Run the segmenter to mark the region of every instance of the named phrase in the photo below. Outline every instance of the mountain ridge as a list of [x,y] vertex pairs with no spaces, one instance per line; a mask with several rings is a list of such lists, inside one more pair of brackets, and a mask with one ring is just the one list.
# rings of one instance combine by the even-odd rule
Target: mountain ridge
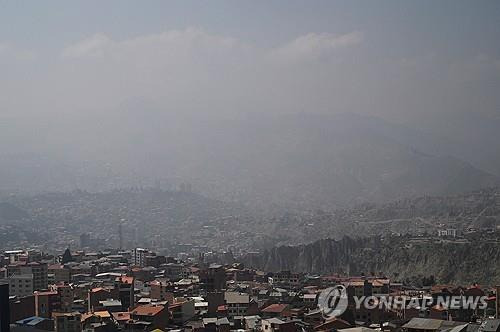
[[[414,143],[427,137],[405,125],[393,124],[379,118],[351,114],[329,115],[313,114],[236,116],[222,119],[180,117],[171,119],[167,113],[151,112],[141,123],[135,112],[120,113],[118,124],[115,116],[102,117],[97,127],[90,119],[84,119],[79,130],[69,134],[64,131],[75,126],[61,120],[54,133],[42,139],[49,144],[38,149],[37,156],[22,151],[0,156],[0,178],[4,179],[0,192],[80,189],[99,191],[131,186],[155,185],[160,180],[170,189],[182,182],[190,182],[197,192],[225,201],[240,201],[260,207],[273,203],[288,208],[306,209],[315,208],[329,209],[369,201],[383,202],[402,197],[414,197],[422,195],[443,195],[473,190],[500,183],[498,177],[474,167],[469,163],[446,153],[436,155],[419,147],[432,146],[429,142],[419,145]],[[71,138],[68,143],[58,141],[58,137],[68,134]],[[406,133],[416,139],[409,139],[402,133]]]

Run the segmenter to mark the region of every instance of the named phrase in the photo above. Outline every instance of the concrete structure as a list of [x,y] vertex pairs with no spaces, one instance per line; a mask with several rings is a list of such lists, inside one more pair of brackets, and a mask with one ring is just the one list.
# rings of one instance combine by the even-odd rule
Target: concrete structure
[[33,274],[13,274],[5,280],[9,285],[10,294],[14,296],[22,297],[32,295],[34,290],[33,279]]
[[58,332],[62,331],[67,332],[82,332],[81,323],[81,313],[54,313],[53,317],[54,319],[54,323],[55,331]]
[[212,264],[206,269],[200,271],[200,281],[201,287],[207,291],[211,292],[212,291],[221,290],[226,288],[226,278],[225,269],[220,265],[216,264]]
[[451,237],[455,237],[459,234],[458,233],[457,229],[441,229],[443,230],[438,230],[438,236],[440,237],[447,236]]
[[132,257],[132,265],[135,266],[143,267],[145,266],[146,256],[149,255],[149,250],[142,248],[136,248],[133,250]]
[[0,282],[0,332],[9,332],[10,328],[10,319],[9,298],[9,285],[5,283],[1,284]]
[[60,308],[60,298],[58,293],[53,291],[48,292],[34,292],[35,298],[35,310],[36,316],[46,318],[51,318],[53,311]]
[[55,287],[55,288],[58,294],[59,294],[60,302],[60,308],[62,312],[71,312],[73,311],[72,307],[74,298],[74,294],[73,290],[71,286],[66,284],[60,284]]
[[115,290],[118,290],[118,298],[122,304],[123,311],[126,311],[135,306],[134,291],[134,277],[122,276],[115,279]]
[[224,297],[225,302],[227,309],[227,313],[229,317],[240,316],[246,315],[250,302],[250,298],[248,294],[239,293],[235,292],[225,292]]
[[38,291],[42,290],[46,290],[48,286],[48,269],[47,264],[34,262],[29,263],[21,262],[23,263],[18,263],[7,266],[7,277],[10,277],[14,275],[33,275],[33,290]]
[[173,303],[174,294],[169,291],[171,286],[170,286],[168,282],[164,280],[155,280],[150,283],[150,297],[153,299],[161,301],[168,301],[169,303]]
[[146,328],[149,330],[156,328],[164,328],[168,325],[169,319],[169,314],[167,308],[161,305],[156,306],[148,305],[138,306],[130,312],[130,318],[134,321],[133,325],[139,324],[143,324],[147,326]]
[[194,300],[188,300],[183,298],[181,299],[176,299],[175,303],[169,306],[169,310],[174,324],[180,325],[184,323],[190,319],[195,316],[195,305]]
[[35,316],[35,300],[34,295],[23,297],[9,297],[10,315],[10,321],[13,322]]

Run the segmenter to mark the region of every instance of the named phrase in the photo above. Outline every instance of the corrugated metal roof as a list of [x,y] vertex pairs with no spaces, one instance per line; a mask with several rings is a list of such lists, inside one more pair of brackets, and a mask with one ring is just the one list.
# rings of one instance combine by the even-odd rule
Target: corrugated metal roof
[[412,318],[408,323],[402,326],[404,328],[411,329],[432,330],[438,330],[441,326],[443,322],[443,320],[436,319],[418,318]]

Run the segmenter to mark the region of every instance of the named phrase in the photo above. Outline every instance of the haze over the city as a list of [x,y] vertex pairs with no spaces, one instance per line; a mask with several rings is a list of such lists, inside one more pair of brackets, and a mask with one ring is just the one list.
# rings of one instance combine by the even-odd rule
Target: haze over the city
[[0,0],[0,332],[142,332],[500,332],[500,0],[376,0],[149,0]]
[[286,202],[320,202],[331,206],[363,200],[374,201],[427,194],[446,194],[466,191],[496,184],[500,175],[500,49],[500,3],[456,1],[384,2],[339,1],[211,2],[179,1],[175,2],[91,1],[73,3],[53,1],[29,3],[18,1],[0,3],[0,158],[1,192],[32,192],[82,189],[97,191],[130,186],[176,186],[184,182],[192,184],[194,190],[218,198]]

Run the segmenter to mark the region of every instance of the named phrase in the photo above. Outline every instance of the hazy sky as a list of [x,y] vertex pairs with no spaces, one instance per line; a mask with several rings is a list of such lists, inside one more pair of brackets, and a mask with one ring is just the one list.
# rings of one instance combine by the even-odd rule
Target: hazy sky
[[0,116],[5,118],[62,113],[96,113],[128,107],[141,107],[142,102],[168,112],[219,112],[224,113],[262,111],[285,112],[342,112],[351,111],[405,121],[440,112],[479,112],[498,117],[500,109],[500,1],[168,1],[18,1],[0,1]]

